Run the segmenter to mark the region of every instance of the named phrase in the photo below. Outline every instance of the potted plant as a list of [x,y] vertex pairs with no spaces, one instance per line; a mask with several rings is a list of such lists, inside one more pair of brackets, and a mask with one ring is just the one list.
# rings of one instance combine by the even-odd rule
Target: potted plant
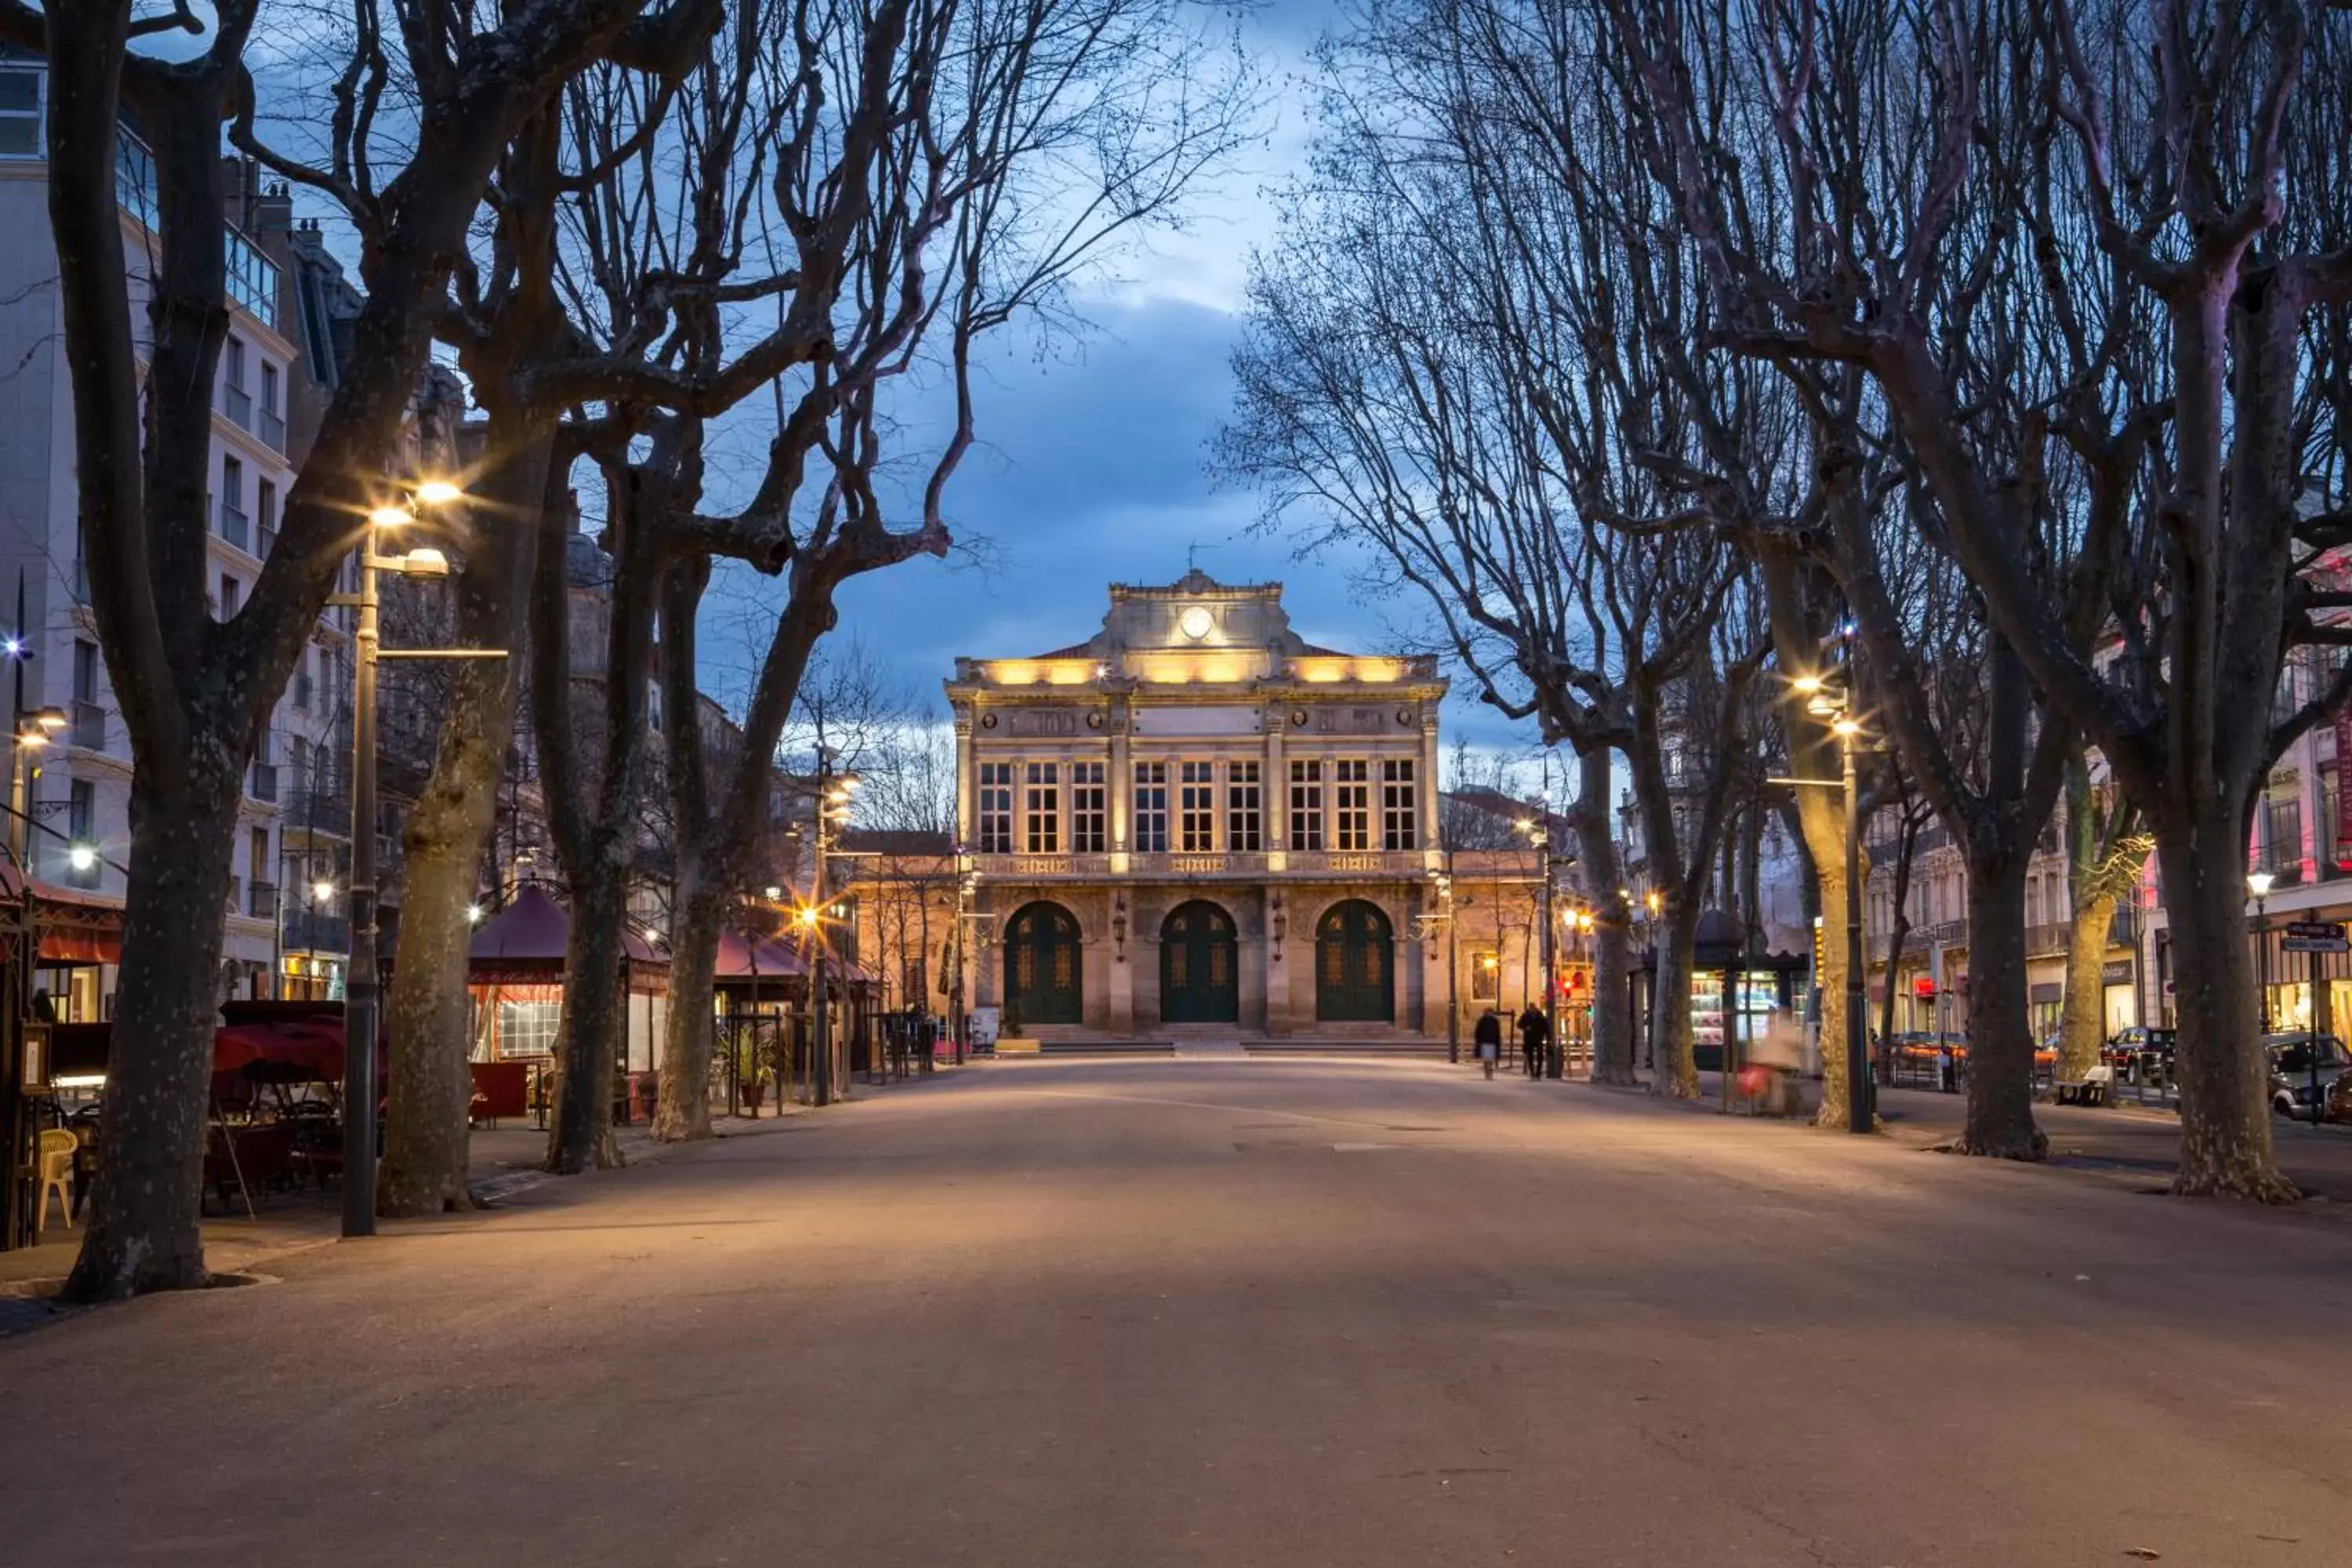
[[758,1047],[755,1030],[734,1030],[730,1047],[733,1058],[740,1100],[746,1113],[755,1118],[763,1100],[768,1067]]
[[1008,1000],[1003,1007],[1000,1017],[1000,1032],[1005,1037],[1016,1038],[1021,1037],[1021,1018],[1018,1002]]

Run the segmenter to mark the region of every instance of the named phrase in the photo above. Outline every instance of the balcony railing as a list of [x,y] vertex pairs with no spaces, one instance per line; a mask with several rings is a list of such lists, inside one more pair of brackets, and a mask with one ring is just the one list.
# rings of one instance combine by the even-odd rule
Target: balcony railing
[[239,550],[247,550],[250,544],[249,519],[245,511],[224,498],[219,506],[219,533],[225,541]]
[[276,884],[256,880],[247,885],[246,911],[252,919],[274,919],[278,912],[278,890]]
[[97,703],[77,700],[72,705],[70,739],[72,746],[93,751],[104,751],[107,745],[108,729],[106,710]]
[[285,917],[283,944],[288,951],[349,952],[349,926],[345,918],[309,908],[298,907],[289,910]]
[[224,388],[223,411],[231,421],[241,428],[250,431],[253,426],[253,404],[250,393],[241,386],[227,384]]
[[[1370,850],[1292,851],[1286,856],[1286,869],[1292,873],[1338,875],[1366,873],[1381,875],[1410,874],[1421,870],[1424,862],[1421,850]],[[1235,858],[1263,861],[1264,856]]]
[[300,786],[289,793],[284,821],[287,826],[348,837],[352,823],[352,800],[347,789],[340,784],[324,786]]
[[2073,927],[2071,921],[2030,924],[2026,929],[2026,951],[2029,957],[2044,957],[2066,952],[2071,944]]
[[[278,268],[236,226],[224,222],[227,298],[274,330],[278,324]],[[117,197],[119,204],[152,233],[161,231],[153,155],[144,142],[126,129],[118,127]]]
[[248,795],[254,800],[264,803],[275,803],[278,797],[278,767],[273,763],[257,761],[252,766]]

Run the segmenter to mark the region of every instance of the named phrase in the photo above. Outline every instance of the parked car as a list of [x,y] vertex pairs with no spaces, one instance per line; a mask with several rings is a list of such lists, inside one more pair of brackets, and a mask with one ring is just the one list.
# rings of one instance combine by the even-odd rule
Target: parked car
[[2171,1028],[2134,1026],[2118,1031],[2109,1038],[2102,1048],[2102,1060],[2108,1066],[2122,1067],[2155,1061],[2169,1064],[2177,1046],[2177,1031]]
[[2352,1067],[2352,1056],[2336,1036],[2305,1031],[2267,1035],[2262,1040],[2269,1061],[2269,1091],[2273,1112],[2284,1117],[2319,1121],[2326,1116],[2329,1092],[2337,1079]]
[[2352,1122],[2352,1070],[2338,1076],[2328,1088],[2326,1100],[2326,1120],[2331,1122],[2343,1123]]

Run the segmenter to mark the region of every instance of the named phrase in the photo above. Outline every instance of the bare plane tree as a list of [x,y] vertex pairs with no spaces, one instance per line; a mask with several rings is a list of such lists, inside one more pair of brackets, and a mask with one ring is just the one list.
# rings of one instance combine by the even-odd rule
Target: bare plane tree
[[[2305,574],[2318,556],[2352,541],[2341,369],[2352,284],[2341,132],[2352,98],[2352,15],[2322,0],[2218,4],[1995,0],[1912,8],[1821,0],[1721,7],[1669,0],[1602,0],[1633,69],[1623,100],[1644,125],[1654,174],[1705,248],[1711,282],[1734,324],[1723,343],[1787,366],[1837,365],[1865,375],[1906,464],[1933,500],[1933,536],[1965,569],[2022,679],[2087,738],[2148,819],[2181,968],[2178,996],[2184,1146],[2175,1190],[2283,1201],[2295,1194],[2274,1165],[2243,921],[2245,850],[2252,810],[2280,750],[2352,692],[2349,672],[2278,721],[2271,713],[2283,660],[2298,643],[2347,640],[2331,620],[2344,596]],[[2060,475],[2080,484],[2082,529],[2059,571],[2037,570],[2035,541]],[[2083,635],[2081,591],[2109,572],[2096,641]],[[1769,247],[1750,219],[1779,213]]]
[[[642,0],[545,0],[492,17],[463,5],[388,21],[373,0],[355,0],[324,168],[281,157],[254,132],[253,81],[245,61],[258,14],[250,2],[135,16],[131,4],[37,10],[12,0],[0,9],[0,32],[48,60],[48,184],[79,468],[80,522],[95,618],[134,754],[131,862],[110,1089],[92,1218],[68,1291],[85,1300],[202,1283],[205,1272],[196,1221],[222,922],[241,785],[260,734],[394,462],[449,269],[498,158],[520,126],[572,73],[603,56],[627,53],[661,24],[637,22]],[[281,536],[243,610],[222,623],[208,619],[202,583],[214,375],[228,321],[223,127],[278,175],[334,203],[359,225],[365,304],[312,456],[285,502]],[[127,109],[152,137],[159,243],[150,276],[134,281],[126,265],[117,194],[120,119]],[[132,42],[175,30],[197,36],[169,61],[132,50]]]

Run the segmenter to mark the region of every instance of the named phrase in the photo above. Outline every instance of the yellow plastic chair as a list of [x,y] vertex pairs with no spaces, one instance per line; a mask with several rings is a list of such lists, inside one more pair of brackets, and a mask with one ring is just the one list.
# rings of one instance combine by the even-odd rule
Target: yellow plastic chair
[[38,1149],[39,1206],[37,1220],[36,1237],[45,1230],[50,1192],[56,1192],[66,1230],[72,1230],[69,1184],[79,1142],[71,1131],[61,1129],[46,1129],[39,1133]]

